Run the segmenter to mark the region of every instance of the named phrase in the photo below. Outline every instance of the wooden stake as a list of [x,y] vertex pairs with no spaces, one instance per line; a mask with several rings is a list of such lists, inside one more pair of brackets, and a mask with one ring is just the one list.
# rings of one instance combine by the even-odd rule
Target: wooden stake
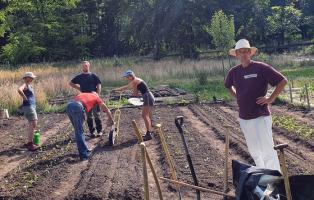
[[184,186],[195,189],[200,191],[212,193],[219,195],[225,196],[233,198],[236,198],[234,197],[236,196],[225,193],[209,189],[197,186],[182,182],[173,180],[167,178],[161,177],[159,177],[159,179],[169,182],[183,186]]
[[291,192],[290,187],[289,181],[289,177],[286,165],[284,153],[284,148],[288,147],[288,144],[279,144],[281,145],[277,145],[273,148],[276,150],[279,150],[279,156],[280,166],[284,179],[285,188],[286,192],[287,200],[292,200]]
[[117,124],[116,125],[116,129],[117,135],[119,134],[120,122],[121,111],[120,109],[122,105],[121,101],[122,97],[122,92],[120,92],[118,105],[116,111],[115,110],[114,120]]
[[159,135],[163,150],[164,151],[166,160],[171,172],[171,177],[173,180],[177,180],[177,177],[173,162],[171,158],[171,156],[168,149],[164,136],[164,135],[161,129],[161,124],[157,124],[156,126],[157,128],[157,132]]
[[225,136],[225,155],[224,172],[224,190],[223,190],[226,194],[228,190],[228,165],[229,149],[229,142],[230,144],[229,140],[230,130],[230,126],[226,125],[225,126],[227,129]]
[[[170,169],[171,179],[177,181],[177,176],[176,171],[174,166],[173,161],[169,152],[166,142],[163,132],[161,128],[161,124],[156,124],[157,132],[159,135],[163,150],[164,151],[167,163]],[[176,187],[178,191],[179,195],[179,199],[183,199],[182,198],[180,187],[179,185],[176,185]]]
[[294,88],[294,84],[293,80],[291,80],[291,84],[292,88]]
[[135,131],[135,133],[139,141],[139,143],[142,142],[144,142],[141,131],[139,129],[137,125],[135,120],[132,120],[132,124]]
[[150,200],[149,195],[148,178],[146,162],[146,153],[145,149],[146,147],[144,142],[143,141],[140,145],[141,149],[141,154],[143,167],[143,171],[144,187],[144,194],[145,200],[149,200],[149,198]]
[[310,104],[309,95],[308,88],[307,84],[305,84],[305,88],[307,101],[308,109],[310,109]]
[[149,155],[147,151],[147,149],[144,142],[143,142],[140,144],[144,144],[145,147],[146,157],[147,160],[153,175],[155,181],[156,187],[157,185],[157,190],[159,195],[159,199],[162,200],[163,200],[163,198],[160,185],[158,180],[156,172],[154,168],[151,160]]
[[290,98],[290,102],[293,103],[293,101],[292,88],[291,83],[289,83],[289,88]]

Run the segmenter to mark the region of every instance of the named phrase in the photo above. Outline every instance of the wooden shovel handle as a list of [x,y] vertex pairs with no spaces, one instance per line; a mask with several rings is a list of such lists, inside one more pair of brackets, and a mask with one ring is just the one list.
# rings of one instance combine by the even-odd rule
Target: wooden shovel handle
[[288,147],[288,144],[286,143],[284,144],[280,144],[275,146],[274,149],[276,150],[280,150]]

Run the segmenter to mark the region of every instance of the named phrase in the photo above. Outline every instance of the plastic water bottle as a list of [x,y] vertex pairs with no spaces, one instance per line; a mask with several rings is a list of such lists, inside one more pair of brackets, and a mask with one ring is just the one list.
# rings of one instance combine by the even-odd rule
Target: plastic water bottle
[[33,137],[33,143],[36,145],[40,145],[40,131],[38,130],[36,130]]

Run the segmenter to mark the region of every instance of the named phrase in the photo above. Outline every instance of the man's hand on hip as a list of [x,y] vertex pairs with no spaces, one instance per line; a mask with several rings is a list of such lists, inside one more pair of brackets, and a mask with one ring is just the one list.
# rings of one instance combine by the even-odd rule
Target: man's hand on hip
[[256,103],[260,105],[270,104],[274,101],[270,98],[268,98],[265,96],[261,97],[258,97]]

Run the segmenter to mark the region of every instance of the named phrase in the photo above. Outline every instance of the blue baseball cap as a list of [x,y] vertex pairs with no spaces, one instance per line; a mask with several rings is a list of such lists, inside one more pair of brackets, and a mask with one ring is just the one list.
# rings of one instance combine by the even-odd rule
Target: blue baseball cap
[[133,76],[135,75],[133,71],[129,69],[130,70],[128,70],[124,72],[122,77]]

